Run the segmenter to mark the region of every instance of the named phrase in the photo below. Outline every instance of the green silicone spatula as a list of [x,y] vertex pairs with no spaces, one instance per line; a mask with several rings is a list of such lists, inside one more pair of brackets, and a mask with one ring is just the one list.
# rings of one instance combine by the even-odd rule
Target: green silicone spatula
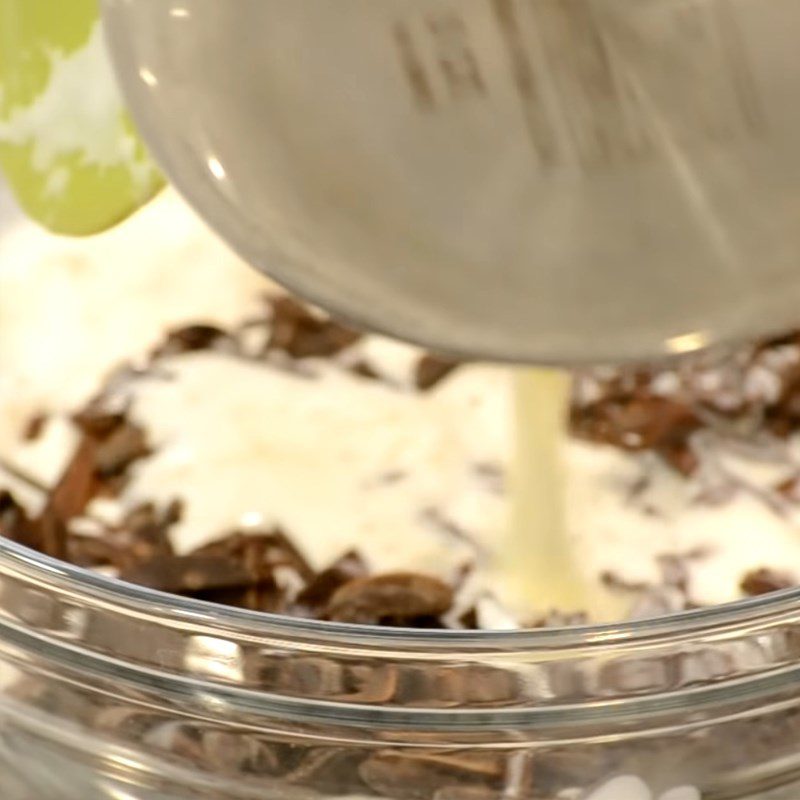
[[24,211],[52,231],[73,236],[97,233],[119,222],[152,197],[164,183],[149,158],[124,109],[106,54],[100,23],[97,0],[0,0],[0,165]]

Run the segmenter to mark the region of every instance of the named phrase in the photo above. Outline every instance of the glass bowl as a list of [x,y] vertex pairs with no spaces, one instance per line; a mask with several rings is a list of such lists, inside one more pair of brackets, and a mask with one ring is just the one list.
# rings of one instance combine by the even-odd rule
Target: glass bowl
[[800,591],[791,591],[728,606],[617,626],[521,632],[445,632],[370,628],[285,618],[223,608],[126,585],[40,556],[8,542],[0,542],[0,791],[3,800],[119,800],[349,797],[406,800],[548,800],[590,797],[605,800],[796,797],[800,789]]

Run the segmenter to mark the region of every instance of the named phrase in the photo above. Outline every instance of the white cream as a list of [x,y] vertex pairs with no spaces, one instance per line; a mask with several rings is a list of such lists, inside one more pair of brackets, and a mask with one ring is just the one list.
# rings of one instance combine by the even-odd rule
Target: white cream
[[0,238],[0,452],[13,446],[21,425],[31,412],[75,408],[94,394],[103,376],[122,363],[145,353],[162,335],[165,328],[200,317],[229,323],[260,308],[259,296],[266,289],[265,280],[246,267],[216,240],[174,195],[168,194],[154,201],[126,223],[99,236],[81,240],[50,236],[32,224],[22,224]]
[[[186,517],[175,531],[177,547],[184,551],[235,526],[283,525],[316,566],[323,566],[352,546],[364,553],[374,569],[416,569],[449,578],[478,551],[490,551],[502,537],[507,509],[501,481],[510,464],[513,430],[510,374],[503,368],[467,366],[427,394],[416,395],[409,386],[416,350],[375,337],[357,346],[389,380],[389,385],[352,376],[330,363],[311,361],[310,378],[208,352],[173,358],[164,364],[175,380],[148,377],[135,383],[132,414],[148,426],[157,454],[138,465],[123,500],[126,505],[148,497],[187,499]],[[148,351],[167,327],[198,319],[230,323],[263,309],[260,298],[268,284],[229,253],[170,192],[117,229],[89,240],[61,240],[26,224],[0,239],[0,453],[47,483],[54,481],[75,440],[63,414],[87,401],[109,370]],[[735,599],[742,574],[754,566],[787,569],[800,564],[800,523],[790,511],[781,517],[754,493],[742,490],[722,506],[695,502],[703,481],[686,481],[652,458],[632,456],[612,448],[571,441],[566,450],[568,527],[589,582],[609,570],[628,582],[658,581],[660,555],[696,552],[688,565],[693,598],[706,603]],[[514,621],[490,593],[504,597],[503,581],[489,575],[488,568],[472,578],[469,591],[479,600],[480,618],[486,626],[507,627]],[[719,451],[720,465],[756,486],[772,486],[784,469]],[[29,416],[43,410],[55,414],[41,439],[26,445],[19,436]],[[632,501],[631,492],[646,471],[650,485]],[[115,514],[114,507],[96,507],[96,514]],[[459,539],[461,530],[474,538],[474,544]],[[523,620],[532,609],[515,609]]]
[[167,503],[176,493],[186,500],[186,515],[175,531],[182,550],[197,546],[241,523],[284,526],[317,569],[326,566],[348,549],[356,546],[375,570],[422,568],[452,579],[457,566],[470,562],[474,549],[436,526],[437,514],[488,541],[502,523],[503,498],[491,492],[473,467],[492,458],[505,446],[503,425],[493,424],[507,416],[501,390],[505,375],[489,368],[463,373],[444,390],[419,397],[318,364],[313,379],[204,352],[164,363],[176,380],[148,379],[135,394],[133,414],[150,432],[158,453],[138,470],[128,492],[131,499],[157,498]]

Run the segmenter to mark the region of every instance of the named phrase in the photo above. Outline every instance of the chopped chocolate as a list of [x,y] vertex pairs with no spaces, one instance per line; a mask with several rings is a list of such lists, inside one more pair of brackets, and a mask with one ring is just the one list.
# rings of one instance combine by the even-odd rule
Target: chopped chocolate
[[398,685],[398,668],[392,664],[383,664],[378,667],[373,664],[365,664],[361,665],[356,663],[344,667],[342,676],[343,692],[337,699],[343,701],[354,703],[387,703],[396,696]]
[[255,581],[274,578],[274,570],[280,567],[289,567],[298,573],[305,582],[313,578],[314,572],[304,557],[283,532],[277,529],[266,533],[251,533],[235,532],[220,540],[193,551],[195,556],[226,558],[240,561]]
[[[157,529],[156,543],[163,542],[166,549],[151,553],[149,560],[138,560],[121,570],[120,579],[168,592],[187,595],[213,602],[258,611],[271,612],[300,613],[300,609],[292,604],[294,600],[293,584],[303,589],[315,574],[303,557],[281,531],[250,534],[235,532],[220,540],[204,546],[185,556],[174,556],[166,538],[167,527],[162,526]],[[166,521],[172,525],[180,513],[173,507],[172,515]],[[134,546],[143,542],[141,535],[137,540],[134,536]],[[144,539],[144,546],[151,544]]]
[[691,476],[695,473],[699,466],[700,460],[697,454],[692,447],[690,442],[684,439],[672,442],[668,442],[660,446],[656,451],[664,460],[668,464],[678,472],[687,477]]
[[633,451],[673,448],[686,443],[690,434],[701,426],[701,422],[690,406],[675,400],[648,394],[641,390],[634,395],[598,402],[579,409],[573,408],[571,424],[573,432],[580,437]]
[[506,705],[519,696],[520,689],[518,677],[500,668],[479,665],[465,666],[457,672],[446,668],[438,668],[432,664],[416,667],[407,667],[398,672],[397,685],[393,699],[397,705],[434,707],[441,708],[482,705]]
[[107,534],[126,549],[129,557],[130,564],[143,563],[159,556],[170,556],[174,554],[169,535],[170,529],[181,520],[182,512],[182,502],[174,499],[163,511],[150,502],[142,504],[128,511],[119,528]]
[[[151,454],[145,432],[128,418],[127,388],[130,382],[153,372],[161,358],[212,349],[256,357],[276,352],[295,360],[334,357],[358,342],[363,335],[286,296],[269,298],[270,313],[229,330],[202,322],[172,329],[150,353],[147,361],[138,367],[124,365],[109,378],[104,389],[72,418],[82,437],[60,480],[53,488],[35,487],[47,494],[43,513],[32,520],[10,496],[3,496],[0,518],[3,534],[41,551],[87,568],[111,568],[124,580],[157,589],[250,609],[351,621],[372,620],[386,624],[443,627],[442,615],[452,606],[453,588],[431,577],[409,574],[371,576],[359,554],[351,551],[322,572],[315,572],[286,535],[278,530],[262,532],[234,532],[183,556],[174,553],[169,532],[181,516],[180,502],[161,510],[149,502],[130,510],[118,525],[91,518],[89,506],[97,498],[118,496],[134,462]],[[415,378],[420,390],[433,387],[455,369],[458,363],[428,354],[418,361]],[[345,355],[341,367],[371,380],[380,376],[368,361]],[[449,536],[468,542],[468,535],[432,511],[431,521]],[[29,425],[29,436],[36,436],[46,419],[36,417]],[[243,339],[253,331],[264,334],[254,348]],[[404,478],[399,473],[386,476],[387,482]],[[463,626],[470,612],[461,612]]]
[[[340,368],[370,379],[380,378],[378,370],[354,347],[362,335],[286,296],[269,298],[269,312],[229,329],[201,322],[172,329],[140,368],[123,367],[108,381],[104,390],[73,418],[82,436],[67,469],[46,497],[43,514],[32,520],[12,497],[0,495],[0,532],[19,542],[85,567],[114,569],[124,579],[163,590],[243,608],[355,623],[431,627],[475,628],[482,619],[482,603],[461,590],[458,579],[447,582],[415,573],[372,575],[357,552],[349,552],[325,570],[315,571],[282,531],[235,532],[183,556],[174,553],[169,532],[181,516],[179,502],[161,510],[148,502],[130,511],[118,525],[90,518],[92,500],[118,494],[134,463],[150,453],[144,432],[131,421],[127,412],[129,382],[153,373],[161,358],[208,349],[250,358],[268,357],[271,364],[305,373],[314,371],[299,365],[303,359],[335,357]],[[707,435],[743,444],[768,427],[771,441],[800,429],[800,333],[720,357],[703,357],[666,366],[600,369],[577,375],[570,422],[575,435],[631,451],[652,453],[683,476],[698,476],[697,502],[724,502],[743,487],[720,469],[709,470],[705,447]],[[656,586],[617,586],[636,593],[666,593],[683,607],[690,605],[686,565],[682,556],[661,558],[662,582]],[[472,548],[470,563],[477,564],[485,555],[471,535],[433,506],[420,512],[435,531],[454,543]],[[434,388],[458,367],[458,362],[427,353],[414,364],[413,379],[420,392]],[[474,479],[499,494],[505,490],[502,464],[477,462],[473,467]],[[800,500],[800,478],[794,477],[774,487],[749,489],[777,496],[776,511]],[[534,621],[537,627],[581,623],[586,617],[550,614]],[[631,491],[631,502],[647,508],[647,476]],[[41,414],[30,421],[27,434],[35,439],[47,419]],[[391,470],[375,480],[388,483],[404,479],[406,472]],[[609,574],[608,583],[623,583]]]
[[275,775],[282,773],[282,766],[277,749],[255,737],[227,731],[211,729],[202,733],[202,758],[213,768],[224,774],[236,774]]
[[129,511],[118,526],[101,525],[98,533],[87,534],[79,530],[69,530],[67,541],[68,561],[83,567],[112,567],[120,572],[132,570],[162,556],[173,556],[174,552],[169,537],[169,530],[180,518],[182,504],[178,501],[173,501],[164,509],[158,509],[151,503],[142,504]]
[[748,572],[742,579],[740,585],[741,590],[745,595],[752,596],[762,595],[796,586],[797,582],[791,575],[768,568],[760,568]]
[[266,579],[260,582],[251,582],[226,588],[208,589],[185,593],[198,599],[223,605],[254,611],[269,613],[279,613],[294,614],[294,610],[290,605],[289,597],[274,580]]
[[775,488],[776,492],[782,497],[794,503],[800,503],[800,475],[794,475],[778,484]]
[[67,524],[70,519],[83,513],[88,504],[98,494],[100,483],[96,468],[96,458],[98,445],[95,439],[86,437],[81,442],[58,482],[50,494],[44,509],[36,523],[39,531],[42,552],[53,557],[65,559],[67,555]]
[[365,757],[363,752],[353,747],[334,747],[326,746],[309,750],[298,766],[286,775],[286,780],[293,784],[324,789],[325,794],[331,796],[348,795],[357,792],[364,792],[367,788],[360,778],[359,767]]
[[476,607],[472,606],[459,616],[457,622],[464,629],[479,629],[479,625],[478,612]]
[[104,535],[96,536],[77,534],[70,532],[67,541],[67,560],[71,563],[84,568],[92,568],[111,567],[118,570],[124,569],[130,563],[130,554],[127,548],[121,546]]
[[447,612],[453,603],[453,589],[436,578],[412,573],[392,573],[374,577],[358,578],[347,583],[334,592],[324,612],[324,618],[339,622],[393,625],[415,625],[420,622],[436,618]]
[[360,377],[372,380],[380,380],[381,376],[371,365],[368,361],[362,359],[357,361],[349,367],[350,372]]
[[204,591],[235,588],[250,585],[253,581],[252,575],[241,561],[219,555],[207,556],[193,554],[185,556],[160,556],[121,572],[119,578],[124,581],[175,594],[193,594]]
[[18,543],[31,547],[36,547],[38,543],[38,530],[23,508],[9,491],[0,489],[0,535]]
[[315,314],[302,304],[287,296],[279,296],[271,299],[272,313],[271,335],[266,348],[268,352],[274,350],[283,351],[296,360],[314,357],[328,358],[355,344],[362,338],[362,334],[324,316]]
[[447,377],[459,366],[459,362],[428,354],[420,358],[415,370],[415,384],[418,390],[423,391],[427,391],[433,388]]
[[649,588],[649,584],[645,582],[635,581],[631,581],[623,578],[615,572],[611,570],[605,570],[600,577],[603,585],[613,590],[624,592],[639,593],[644,591]]
[[97,471],[97,442],[91,438],[84,437],[51,493],[42,516],[53,515],[65,523],[70,519],[80,515],[97,493],[99,482]]
[[216,349],[224,346],[229,350],[236,349],[235,342],[230,335],[220,328],[214,325],[198,323],[175,329],[169,332],[164,340],[153,352],[153,358],[167,357],[184,353]]
[[312,579],[298,596],[296,600],[298,607],[308,609],[310,614],[316,615],[328,605],[334,593],[345,584],[356,579],[366,577],[367,569],[363,560],[356,551],[350,551],[343,556],[326,569],[316,575]]
[[107,436],[103,438],[96,452],[96,470],[100,477],[104,479],[120,476],[133,462],[150,454],[145,433],[141,428],[125,420]]
[[[696,431],[710,432],[728,446],[748,443],[763,454],[769,449],[778,453],[781,442],[800,429],[800,339],[797,331],[787,335],[733,350],[713,350],[666,364],[655,364],[651,368],[603,367],[577,373],[573,395],[571,422],[574,435],[630,450],[650,450],[683,475],[690,476],[702,471],[705,456],[694,445]],[[791,501],[791,486],[778,486],[772,493]],[[787,466],[791,466],[791,459],[784,451]],[[780,513],[779,503],[773,503],[776,512]]]
[[399,750],[387,750],[372,755],[359,766],[359,773],[366,784],[381,796],[403,800],[431,800],[444,788],[480,787],[497,790],[503,787],[506,769],[504,753],[474,751],[463,755],[451,752],[441,753],[416,753]]
[[766,406],[764,417],[764,424],[776,435],[784,438],[800,428],[800,371],[796,365],[793,370],[785,377],[779,398],[776,403]]
[[45,413],[41,412],[31,417],[26,424],[23,430],[22,435],[23,440],[27,442],[32,442],[38,440],[41,436],[45,429],[49,420],[49,416]]
[[123,475],[134,462],[149,455],[151,451],[147,443],[146,435],[143,429],[129,420],[126,413],[106,411],[99,401],[91,404],[73,416],[73,421],[84,436],[84,440],[93,443],[93,471],[96,477],[106,484],[120,488],[111,481]]
[[72,416],[73,422],[85,435],[95,439],[103,439],[109,436],[119,427],[125,424],[127,414],[115,411],[109,411],[104,408],[101,400],[95,400]]

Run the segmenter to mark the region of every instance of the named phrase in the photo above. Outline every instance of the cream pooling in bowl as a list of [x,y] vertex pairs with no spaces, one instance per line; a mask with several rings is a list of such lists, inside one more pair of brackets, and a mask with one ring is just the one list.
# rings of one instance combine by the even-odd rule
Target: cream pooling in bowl
[[[466,564],[476,565],[469,590],[478,599],[484,627],[511,627],[542,609],[514,607],[490,557],[504,527],[508,499],[503,482],[509,468],[513,428],[510,373],[502,367],[462,366],[425,393],[414,389],[414,370],[421,356],[415,349],[370,336],[331,359],[307,359],[299,369],[257,365],[213,350],[167,358],[161,365],[165,373],[139,377],[124,389],[134,418],[147,429],[155,454],[139,463],[119,502],[97,501],[91,513],[111,519],[143,499],[167,502],[178,495],[185,500],[185,517],[173,531],[177,551],[185,551],[235,526],[281,525],[317,569],[354,546],[375,571],[414,570],[453,581]],[[0,242],[0,443],[3,457],[52,485],[74,445],[74,434],[64,415],[84,403],[110,371],[129,361],[140,362],[168,328],[196,320],[232,325],[263,312],[264,281],[234,259],[173,195],[167,194],[115,231],[83,242],[55,239],[22,222]],[[650,454],[630,454],[617,448],[571,439],[567,445],[568,526],[588,579],[601,585],[603,574],[629,585],[660,584],[670,562],[681,561],[692,601],[705,604],[736,599],[743,574],[757,567],[783,568],[800,561],[800,539],[792,505],[779,512],[762,495],[793,473],[794,465],[722,448],[717,456],[754,491],[739,491],[719,505],[698,501],[707,474],[688,480]],[[20,436],[29,418],[42,412],[50,414],[40,439],[26,443]],[[365,359],[383,379],[374,381],[353,373],[351,364]],[[7,484],[34,505],[38,500],[9,478]],[[579,392],[592,392],[591,380],[578,384]]]

